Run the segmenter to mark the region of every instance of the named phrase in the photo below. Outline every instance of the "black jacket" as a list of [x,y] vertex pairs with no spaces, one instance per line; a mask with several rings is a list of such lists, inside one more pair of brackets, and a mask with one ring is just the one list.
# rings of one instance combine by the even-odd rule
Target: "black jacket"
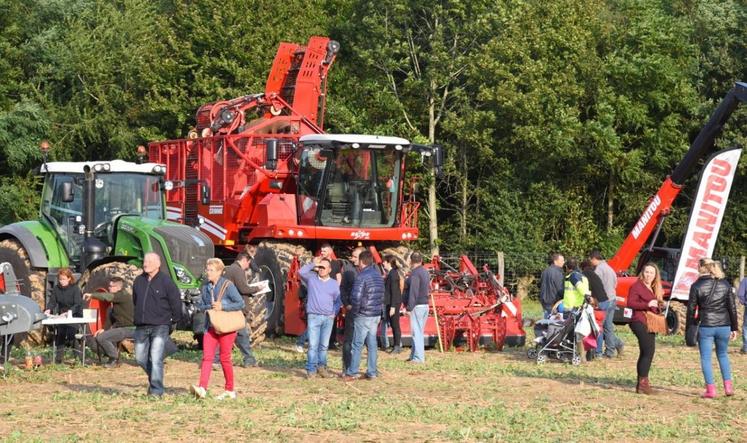
[[[738,324],[734,294],[731,285],[724,279],[716,279],[709,275],[702,275],[698,279],[690,288],[689,300],[687,308],[687,326],[694,324],[694,317],[696,305],[698,308],[698,317],[700,320],[700,326],[710,327],[723,326],[730,326],[731,331],[738,331]],[[713,295],[710,294],[713,288]]]
[[62,287],[56,283],[51,292],[46,308],[50,310],[51,313],[56,315],[61,314],[71,309],[74,317],[82,317],[82,297],[80,289],[77,284],[70,284],[66,287]]
[[400,285],[400,281],[401,277],[397,269],[391,269],[385,279],[384,305],[394,307],[398,309],[402,302],[402,293]]
[[240,294],[245,297],[250,297],[257,291],[249,286],[246,272],[241,267],[237,261],[224,269],[224,277],[229,281],[234,284]]
[[341,301],[344,306],[348,306],[352,305],[351,296],[351,292],[355,281],[358,274],[358,271],[354,265],[350,262],[346,262],[342,267],[341,272],[342,274],[342,278],[340,286]]
[[588,269],[581,272],[588,280],[591,293],[591,296],[599,302],[605,302],[609,299],[606,292],[602,281],[600,277],[591,269]]
[[562,299],[564,294],[564,277],[563,270],[558,266],[552,264],[542,271],[540,282],[540,301],[544,309],[550,309],[557,301]]
[[360,272],[356,278],[352,289],[350,299],[352,307],[352,313],[357,316],[370,317],[380,317],[383,311],[384,285],[384,281],[381,275],[374,265],[369,265]]
[[182,303],[178,288],[168,275],[163,272],[159,273],[149,280],[145,273],[137,276],[133,284],[133,298],[135,310],[134,315],[134,324],[138,326],[153,325],[169,325],[173,322],[177,322],[181,319]]
[[429,304],[430,286],[430,273],[421,265],[412,270],[405,283],[406,303],[406,310],[412,312],[415,306]]

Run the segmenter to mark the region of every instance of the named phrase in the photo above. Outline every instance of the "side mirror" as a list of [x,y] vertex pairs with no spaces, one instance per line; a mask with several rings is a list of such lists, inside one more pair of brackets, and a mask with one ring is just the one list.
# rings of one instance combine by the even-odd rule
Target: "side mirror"
[[204,183],[200,183],[200,192],[201,204],[206,205],[210,204],[210,190],[206,183],[202,182]]
[[268,139],[265,141],[266,153],[266,157],[265,168],[269,170],[275,170],[277,166],[277,149],[278,139]]
[[62,200],[64,203],[68,203],[73,202],[74,198],[73,184],[71,181],[67,181],[62,183]]

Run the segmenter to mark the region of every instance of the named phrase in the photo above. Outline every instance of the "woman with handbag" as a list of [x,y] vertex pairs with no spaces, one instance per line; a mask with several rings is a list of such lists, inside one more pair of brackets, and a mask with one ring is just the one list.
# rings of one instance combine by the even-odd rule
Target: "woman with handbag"
[[701,367],[704,376],[706,388],[702,398],[716,398],[716,393],[711,358],[712,350],[715,342],[716,353],[723,380],[725,395],[730,396],[734,394],[734,390],[731,378],[730,363],[727,352],[729,340],[736,340],[738,327],[736,307],[732,285],[724,279],[724,274],[718,262],[708,258],[704,258],[699,261],[699,279],[690,287],[686,326],[688,342],[695,340],[699,347]]
[[[648,376],[655,352],[655,332],[651,331],[654,321],[658,320],[657,316],[663,303],[663,293],[659,269],[654,263],[647,263],[640,272],[636,281],[630,288],[627,301],[627,306],[633,310],[630,326],[638,341],[639,347],[639,357],[637,363],[637,378],[636,393],[651,394],[653,393]],[[651,316],[651,320],[646,319]]]
[[203,338],[203,353],[199,385],[191,385],[191,391],[197,398],[204,399],[207,395],[207,390],[212,368],[212,362],[215,355],[216,347],[220,346],[220,361],[225,379],[225,391],[216,397],[217,400],[236,399],[236,393],[234,387],[234,377],[231,359],[231,352],[239,329],[246,326],[242,311],[244,302],[236,287],[229,281],[221,276],[225,266],[219,258],[209,258],[206,265],[207,282],[202,286],[200,303],[198,309],[207,311],[206,326],[206,331]]

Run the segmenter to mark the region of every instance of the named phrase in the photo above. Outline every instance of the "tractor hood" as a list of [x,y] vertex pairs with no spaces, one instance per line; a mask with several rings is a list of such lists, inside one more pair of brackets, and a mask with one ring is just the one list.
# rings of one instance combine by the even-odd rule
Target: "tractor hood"
[[164,239],[167,249],[173,262],[184,266],[194,276],[198,278],[202,273],[208,258],[214,257],[214,246],[210,238],[201,232],[188,226],[171,223],[166,223],[153,230]]

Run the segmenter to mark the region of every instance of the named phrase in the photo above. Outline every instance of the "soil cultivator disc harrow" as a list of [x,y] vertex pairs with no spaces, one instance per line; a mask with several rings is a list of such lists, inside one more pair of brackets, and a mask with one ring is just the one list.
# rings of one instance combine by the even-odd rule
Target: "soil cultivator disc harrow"
[[498,350],[502,350],[506,336],[506,317],[516,313],[512,306],[513,299],[507,289],[499,284],[498,280],[485,264],[481,273],[466,256],[461,256],[458,270],[442,261],[440,257],[434,257],[429,267],[431,274],[431,309],[438,321],[440,339],[445,351],[454,346],[465,346],[471,351],[475,351],[482,345],[494,345]]

